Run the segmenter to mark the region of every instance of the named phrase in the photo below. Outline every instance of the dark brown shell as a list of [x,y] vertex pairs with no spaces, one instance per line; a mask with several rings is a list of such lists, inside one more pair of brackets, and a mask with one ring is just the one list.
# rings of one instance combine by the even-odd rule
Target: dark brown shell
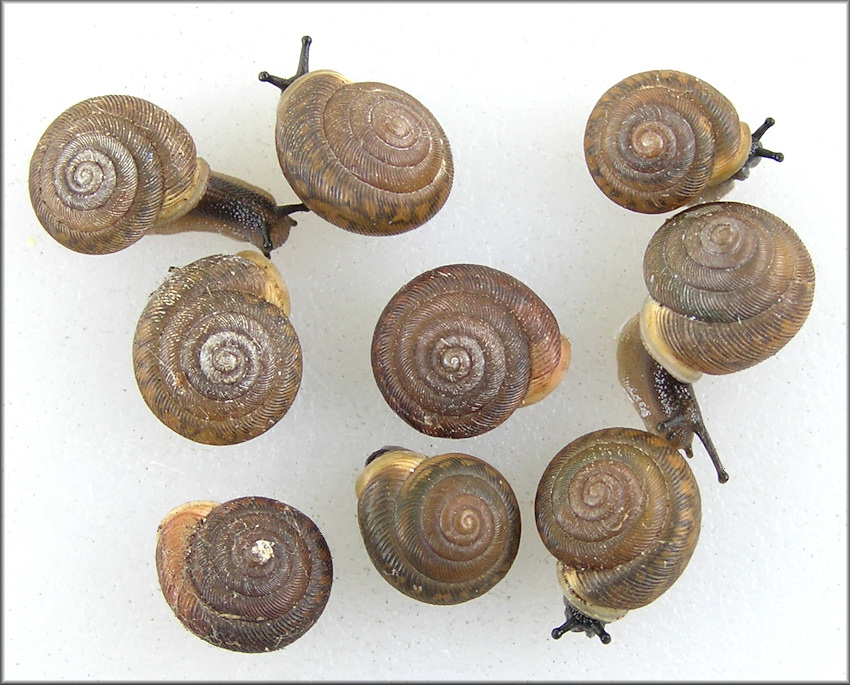
[[51,236],[70,249],[87,254],[101,254],[115,252],[135,242],[153,225],[184,215],[198,202],[204,190],[209,172],[207,164],[197,159],[194,142],[184,127],[163,109],[143,99],[122,95],[108,95],[88,99],[69,108],[48,127],[38,143],[30,164],[29,187],[32,204],[38,219]]
[[740,121],[733,105],[715,88],[691,75],[671,70],[653,70],[627,77],[607,91],[600,99],[588,118],[584,142],[586,163],[595,183],[613,201],[630,210],[645,213],[667,212],[682,206],[695,198],[707,187],[725,181],[742,168],[749,153],[751,138],[748,127]]
[[518,505],[511,487],[500,473],[486,462],[466,454],[451,453],[430,458],[403,450],[389,452],[376,459],[364,485],[359,483],[358,520],[364,544],[372,562],[383,578],[401,592],[422,602],[444,605],[461,603],[482,595],[498,583],[510,569],[518,549],[521,527]]
[[219,505],[212,502],[191,502],[176,508],[164,518],[157,531],[156,566],[163,595],[177,617],[192,633],[216,646],[240,652],[260,652],[280,649],[302,636],[318,620],[329,598],[333,577],[332,559],[326,541],[312,520],[296,509],[275,500],[261,497],[243,497]]
[[654,601],[676,581],[688,563],[698,541],[701,519],[701,503],[697,484],[683,456],[662,439],[645,432],[626,428],[610,428],[593,432],[577,439],[560,451],[545,470],[538,487],[535,502],[536,524],[545,546],[565,566],[568,586],[586,605],[619,610],[635,609]]
[[210,444],[236,444],[260,435],[280,420],[293,403],[301,381],[302,359],[298,338],[285,312],[285,294],[280,291],[279,275],[269,261],[257,254],[250,259],[240,255],[217,255],[204,258],[174,272],[151,296],[139,320],[133,343],[134,370],[139,388],[150,409],[168,427],[193,441]]
[[667,350],[685,367],[709,374],[731,373],[747,368],[772,356],[796,335],[806,319],[813,300],[815,275],[811,257],[797,234],[781,219],[758,207],[737,203],[722,202],[703,204],[683,211],[667,220],[651,239],[644,256],[644,275],[651,301],[641,314],[641,333],[649,350],[660,363],[677,375],[658,351],[660,346]]
[[494,268],[470,264],[442,266],[419,275],[397,292],[380,315],[372,340],[372,367],[377,384],[390,407],[414,428],[429,435],[454,438],[469,437],[494,429],[519,407],[532,389],[563,370],[562,337],[555,317],[542,300],[520,281]]
[[322,218],[346,230],[369,235],[388,235],[408,231],[428,221],[445,203],[452,185],[453,165],[449,142],[437,120],[419,101],[399,89],[380,83],[352,83],[337,73],[321,70],[300,77],[282,93],[277,115],[276,144],[279,161],[285,177],[303,203]]

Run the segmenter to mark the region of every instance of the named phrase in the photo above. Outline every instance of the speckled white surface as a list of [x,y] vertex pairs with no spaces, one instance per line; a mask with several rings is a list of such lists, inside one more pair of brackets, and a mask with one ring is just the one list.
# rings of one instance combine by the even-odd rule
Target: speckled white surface
[[[3,389],[4,415],[3,678],[8,679],[230,679],[847,680],[847,8],[846,4],[469,4],[52,5],[4,3]],[[533,496],[544,467],[564,444],[598,427],[642,425],[617,384],[614,351],[616,331],[645,297],[640,265],[644,246],[664,217],[632,215],[601,196],[585,169],[581,141],[587,114],[603,91],[625,76],[649,68],[674,68],[700,76],[729,97],[752,126],[770,114],[778,121],[765,143],[787,155],[782,165],[764,161],[727,199],[757,204],[785,219],[805,240],[818,271],[814,307],[800,334],[775,357],[735,376],[704,378],[697,386],[702,408],[732,480],[721,487],[701,446],[692,462],[704,500],[702,537],[689,567],[668,594],[610,626],[610,646],[572,634],[554,642],[548,634],[564,615],[553,564],[533,526]],[[130,358],[131,337],[145,300],[171,267],[243,246],[218,235],[149,236],[116,255],[90,258],[64,249],[41,229],[29,204],[26,181],[29,158],[42,131],[63,109],[90,96],[119,92],[142,96],[167,109],[189,129],[210,166],[270,190],[281,203],[296,201],[279,171],[272,143],[277,90],[256,80],[261,69],[289,76],[304,33],[313,36],[311,66],[399,86],[424,102],[442,123],[453,147],[457,175],[449,201],[431,223],[400,237],[378,239],[351,235],[312,216],[301,216],[289,242],[273,255],[292,293],[292,318],[304,350],[304,380],[292,409],[271,431],[241,446],[194,445],[158,423],[137,391]],[[573,345],[573,367],[557,392],[481,437],[454,442],[421,436],[390,411],[373,382],[367,351],[377,316],[394,291],[424,269],[469,260],[506,270],[533,288],[552,309]],[[278,498],[306,512],[325,533],[336,571],[331,598],[321,619],[304,637],[281,652],[245,656],[212,647],[184,630],[161,598],[153,563],[156,526],[170,508],[190,499],[225,500],[251,493]],[[389,443],[432,454],[459,449],[488,460],[506,475],[519,499],[525,524],[518,557],[507,577],[486,596],[455,607],[424,606],[394,591],[371,567],[357,530],[353,485],[366,454]],[[641,37],[648,28],[662,40]]]

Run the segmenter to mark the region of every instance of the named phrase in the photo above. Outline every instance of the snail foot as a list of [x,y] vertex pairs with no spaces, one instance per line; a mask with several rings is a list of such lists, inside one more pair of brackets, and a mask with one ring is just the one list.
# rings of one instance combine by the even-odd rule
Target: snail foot
[[611,641],[611,635],[605,631],[603,622],[590,617],[574,608],[573,606],[568,604],[566,608],[565,613],[567,619],[565,623],[560,626],[553,629],[551,633],[553,639],[560,639],[566,632],[583,632],[591,639],[594,635],[598,636],[603,644],[609,644]]

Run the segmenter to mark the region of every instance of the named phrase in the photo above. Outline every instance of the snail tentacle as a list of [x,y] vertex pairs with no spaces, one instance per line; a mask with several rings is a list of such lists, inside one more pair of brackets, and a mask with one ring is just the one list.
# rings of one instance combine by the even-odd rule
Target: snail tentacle
[[272,75],[267,71],[260,72],[259,79],[262,82],[267,82],[279,88],[282,92],[287,88],[298,78],[309,72],[309,50],[312,40],[310,36],[302,36],[302,46],[297,70],[294,76],[288,78],[284,78]]

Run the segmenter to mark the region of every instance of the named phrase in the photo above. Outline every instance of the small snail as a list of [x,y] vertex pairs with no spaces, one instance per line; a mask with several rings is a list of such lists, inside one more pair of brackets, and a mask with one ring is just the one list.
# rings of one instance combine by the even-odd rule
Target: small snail
[[325,539],[313,521],[295,508],[266,497],[242,497],[222,504],[206,501],[194,501],[178,506],[166,515],[157,529],[156,567],[162,592],[173,612],[189,631],[213,645],[238,652],[264,652],[283,648],[299,638],[319,619],[329,598],[333,577],[332,558]]
[[445,203],[452,185],[453,165],[449,143],[438,121],[417,99],[394,87],[374,82],[353,83],[338,73],[327,70],[308,72],[308,55],[311,39],[304,35],[298,69],[294,77],[284,79],[261,71],[259,79],[279,87],[282,93],[277,109],[276,148],[282,172],[293,190],[307,207],[327,221],[346,230],[367,235],[391,235],[411,230],[427,222]]
[[372,454],[356,482],[358,520],[365,547],[373,564],[385,580],[402,593],[425,603],[447,605],[465,602],[486,593],[506,575],[515,558],[520,540],[521,522],[517,501],[511,487],[500,473],[486,462],[466,454],[452,453],[431,457],[398,447],[386,447]]
[[733,179],[743,180],[763,156],[782,162],[784,155],[764,149],[760,138],[775,122],[769,117],[752,135],[748,126],[740,120],[732,103],[713,87],[691,75],[671,70],[654,70],[633,75],[622,80],[603,95],[590,114],[586,127],[584,142],[586,164],[595,183],[611,200],[630,210],[643,213],[660,213],[674,210],[696,199],[706,189]]
[[294,222],[289,214],[307,209],[302,205],[277,206],[269,193],[231,177],[211,172],[207,163],[196,156],[195,144],[187,130],[165,110],[141,98],[122,95],[97,96],[74,105],[57,117],[40,138],[30,164],[29,185],[31,201],[39,221],[51,236],[66,247],[85,254],[109,254],[131,245],[146,233],[167,227],[164,232],[175,230],[174,223],[194,209],[198,216],[215,220],[215,226],[196,226],[203,230],[224,230],[256,245],[267,254],[285,241]]
[[758,207],[739,203],[719,202],[699,205],[680,212],[666,221],[650,240],[645,253],[643,268],[649,295],[640,313],[640,335],[649,353],[681,383],[693,383],[703,374],[726,374],[745,369],[774,355],[794,336],[804,323],[813,301],[815,274],[811,257],[797,234],[781,219]]
[[584,632],[590,637],[596,635],[606,644],[611,641],[604,625],[654,601],[674,584],[689,562],[698,540],[701,522],[701,502],[696,480],[682,455],[661,438],[642,431],[625,428],[608,428],[589,433],[566,445],[546,467],[535,495],[536,526],[545,546],[556,557],[559,580],[564,594],[567,621],[551,633],[556,640],[567,632]]
[[640,338],[639,317],[634,314],[623,327],[618,342],[617,355],[619,380],[629,399],[640,415],[649,433],[664,437],[674,449],[681,450],[689,457],[693,456],[692,447],[693,435],[697,435],[706,449],[716,469],[719,482],[726,483],[729,477],[720,460],[717,451],[705,426],[702,415],[692,384],[678,381],[648,353]]
[[438,437],[461,438],[483,434],[505,421],[517,408],[541,400],[561,382],[570,364],[570,342],[561,333],[552,312],[529,287],[506,273],[482,265],[457,264],[435,268],[416,277],[394,295],[381,313],[373,335],[371,353],[374,378],[387,403],[402,419],[421,432]]
[[154,414],[168,427],[187,438],[204,444],[236,444],[260,435],[278,422],[291,406],[301,382],[302,358],[299,340],[289,320],[289,296],[280,274],[269,260],[255,252],[243,252],[236,255],[219,255],[203,258],[173,272],[151,296],[140,317],[133,342],[134,371],[141,394]]

